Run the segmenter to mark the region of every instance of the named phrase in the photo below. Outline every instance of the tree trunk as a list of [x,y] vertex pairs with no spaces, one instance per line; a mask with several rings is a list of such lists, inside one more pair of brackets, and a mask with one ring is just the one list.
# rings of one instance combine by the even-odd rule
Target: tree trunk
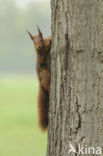
[[[100,147],[102,151],[103,143],[103,0],[51,0],[51,4],[52,30],[52,37],[53,39],[51,53],[51,88],[49,110],[49,120],[48,137],[48,141],[47,156],[64,156],[85,155],[83,154],[92,156],[97,155],[96,151],[88,154],[88,147],[93,147],[95,148]],[[83,152],[85,153],[78,153],[79,144],[84,147]],[[67,152],[71,149],[70,144],[75,148],[77,153],[71,152],[69,153]],[[87,148],[87,153],[84,152]],[[102,153],[103,156],[103,150]]]

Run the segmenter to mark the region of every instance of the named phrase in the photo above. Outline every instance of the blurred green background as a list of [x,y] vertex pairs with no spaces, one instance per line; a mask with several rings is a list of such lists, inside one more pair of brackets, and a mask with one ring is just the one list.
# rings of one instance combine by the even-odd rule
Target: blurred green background
[[34,49],[33,44],[25,30],[27,29],[33,34],[37,34],[37,25],[39,25],[44,37],[50,36],[50,28],[51,30],[50,21],[50,4],[49,0],[0,0],[0,156],[29,156],[27,155],[34,156],[45,156],[46,154],[47,134],[40,131],[38,127],[37,120],[37,101],[38,87],[38,83],[35,72],[35,66],[36,58]]

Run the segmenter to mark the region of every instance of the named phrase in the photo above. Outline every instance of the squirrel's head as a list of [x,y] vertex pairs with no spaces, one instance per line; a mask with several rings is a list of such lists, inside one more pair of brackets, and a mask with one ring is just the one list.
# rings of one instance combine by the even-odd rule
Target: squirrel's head
[[38,35],[37,36],[33,36],[29,31],[27,31],[34,44],[34,46],[36,50],[36,52],[41,53],[43,49],[44,45],[43,35],[42,34],[38,26]]

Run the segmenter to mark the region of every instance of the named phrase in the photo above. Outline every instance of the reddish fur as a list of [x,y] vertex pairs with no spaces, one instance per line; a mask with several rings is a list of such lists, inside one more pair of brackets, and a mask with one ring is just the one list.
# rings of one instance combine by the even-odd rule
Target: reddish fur
[[45,91],[43,87],[39,86],[38,102],[38,119],[39,125],[42,131],[45,131],[47,129],[48,125],[48,111],[49,97],[48,92]]
[[[52,40],[51,37],[47,38],[48,39],[43,39],[42,34],[40,31],[39,27],[38,29],[39,33],[37,36],[33,36],[28,32],[30,36],[31,39],[33,40],[35,49],[36,49],[37,57],[37,62],[36,69],[39,81],[39,85],[38,102],[38,119],[39,125],[42,131],[46,130],[48,126],[48,115],[49,99],[50,82],[50,72],[48,68],[47,61],[48,53],[50,52],[51,44]],[[40,66],[40,64],[45,64],[44,66]]]

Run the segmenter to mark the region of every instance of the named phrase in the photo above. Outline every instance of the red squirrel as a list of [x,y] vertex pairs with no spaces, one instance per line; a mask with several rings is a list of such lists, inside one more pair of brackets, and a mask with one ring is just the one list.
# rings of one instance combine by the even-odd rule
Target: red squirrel
[[50,51],[51,45],[52,40],[51,37],[44,39],[42,33],[39,28],[38,26],[38,34],[37,36],[33,36],[28,30],[28,33],[34,44],[34,45],[36,52],[37,56],[37,60],[36,69],[39,82],[39,86],[38,101],[38,119],[39,125],[42,131],[46,130],[48,126],[48,115],[49,99],[50,83],[50,71],[48,67],[48,55]]

